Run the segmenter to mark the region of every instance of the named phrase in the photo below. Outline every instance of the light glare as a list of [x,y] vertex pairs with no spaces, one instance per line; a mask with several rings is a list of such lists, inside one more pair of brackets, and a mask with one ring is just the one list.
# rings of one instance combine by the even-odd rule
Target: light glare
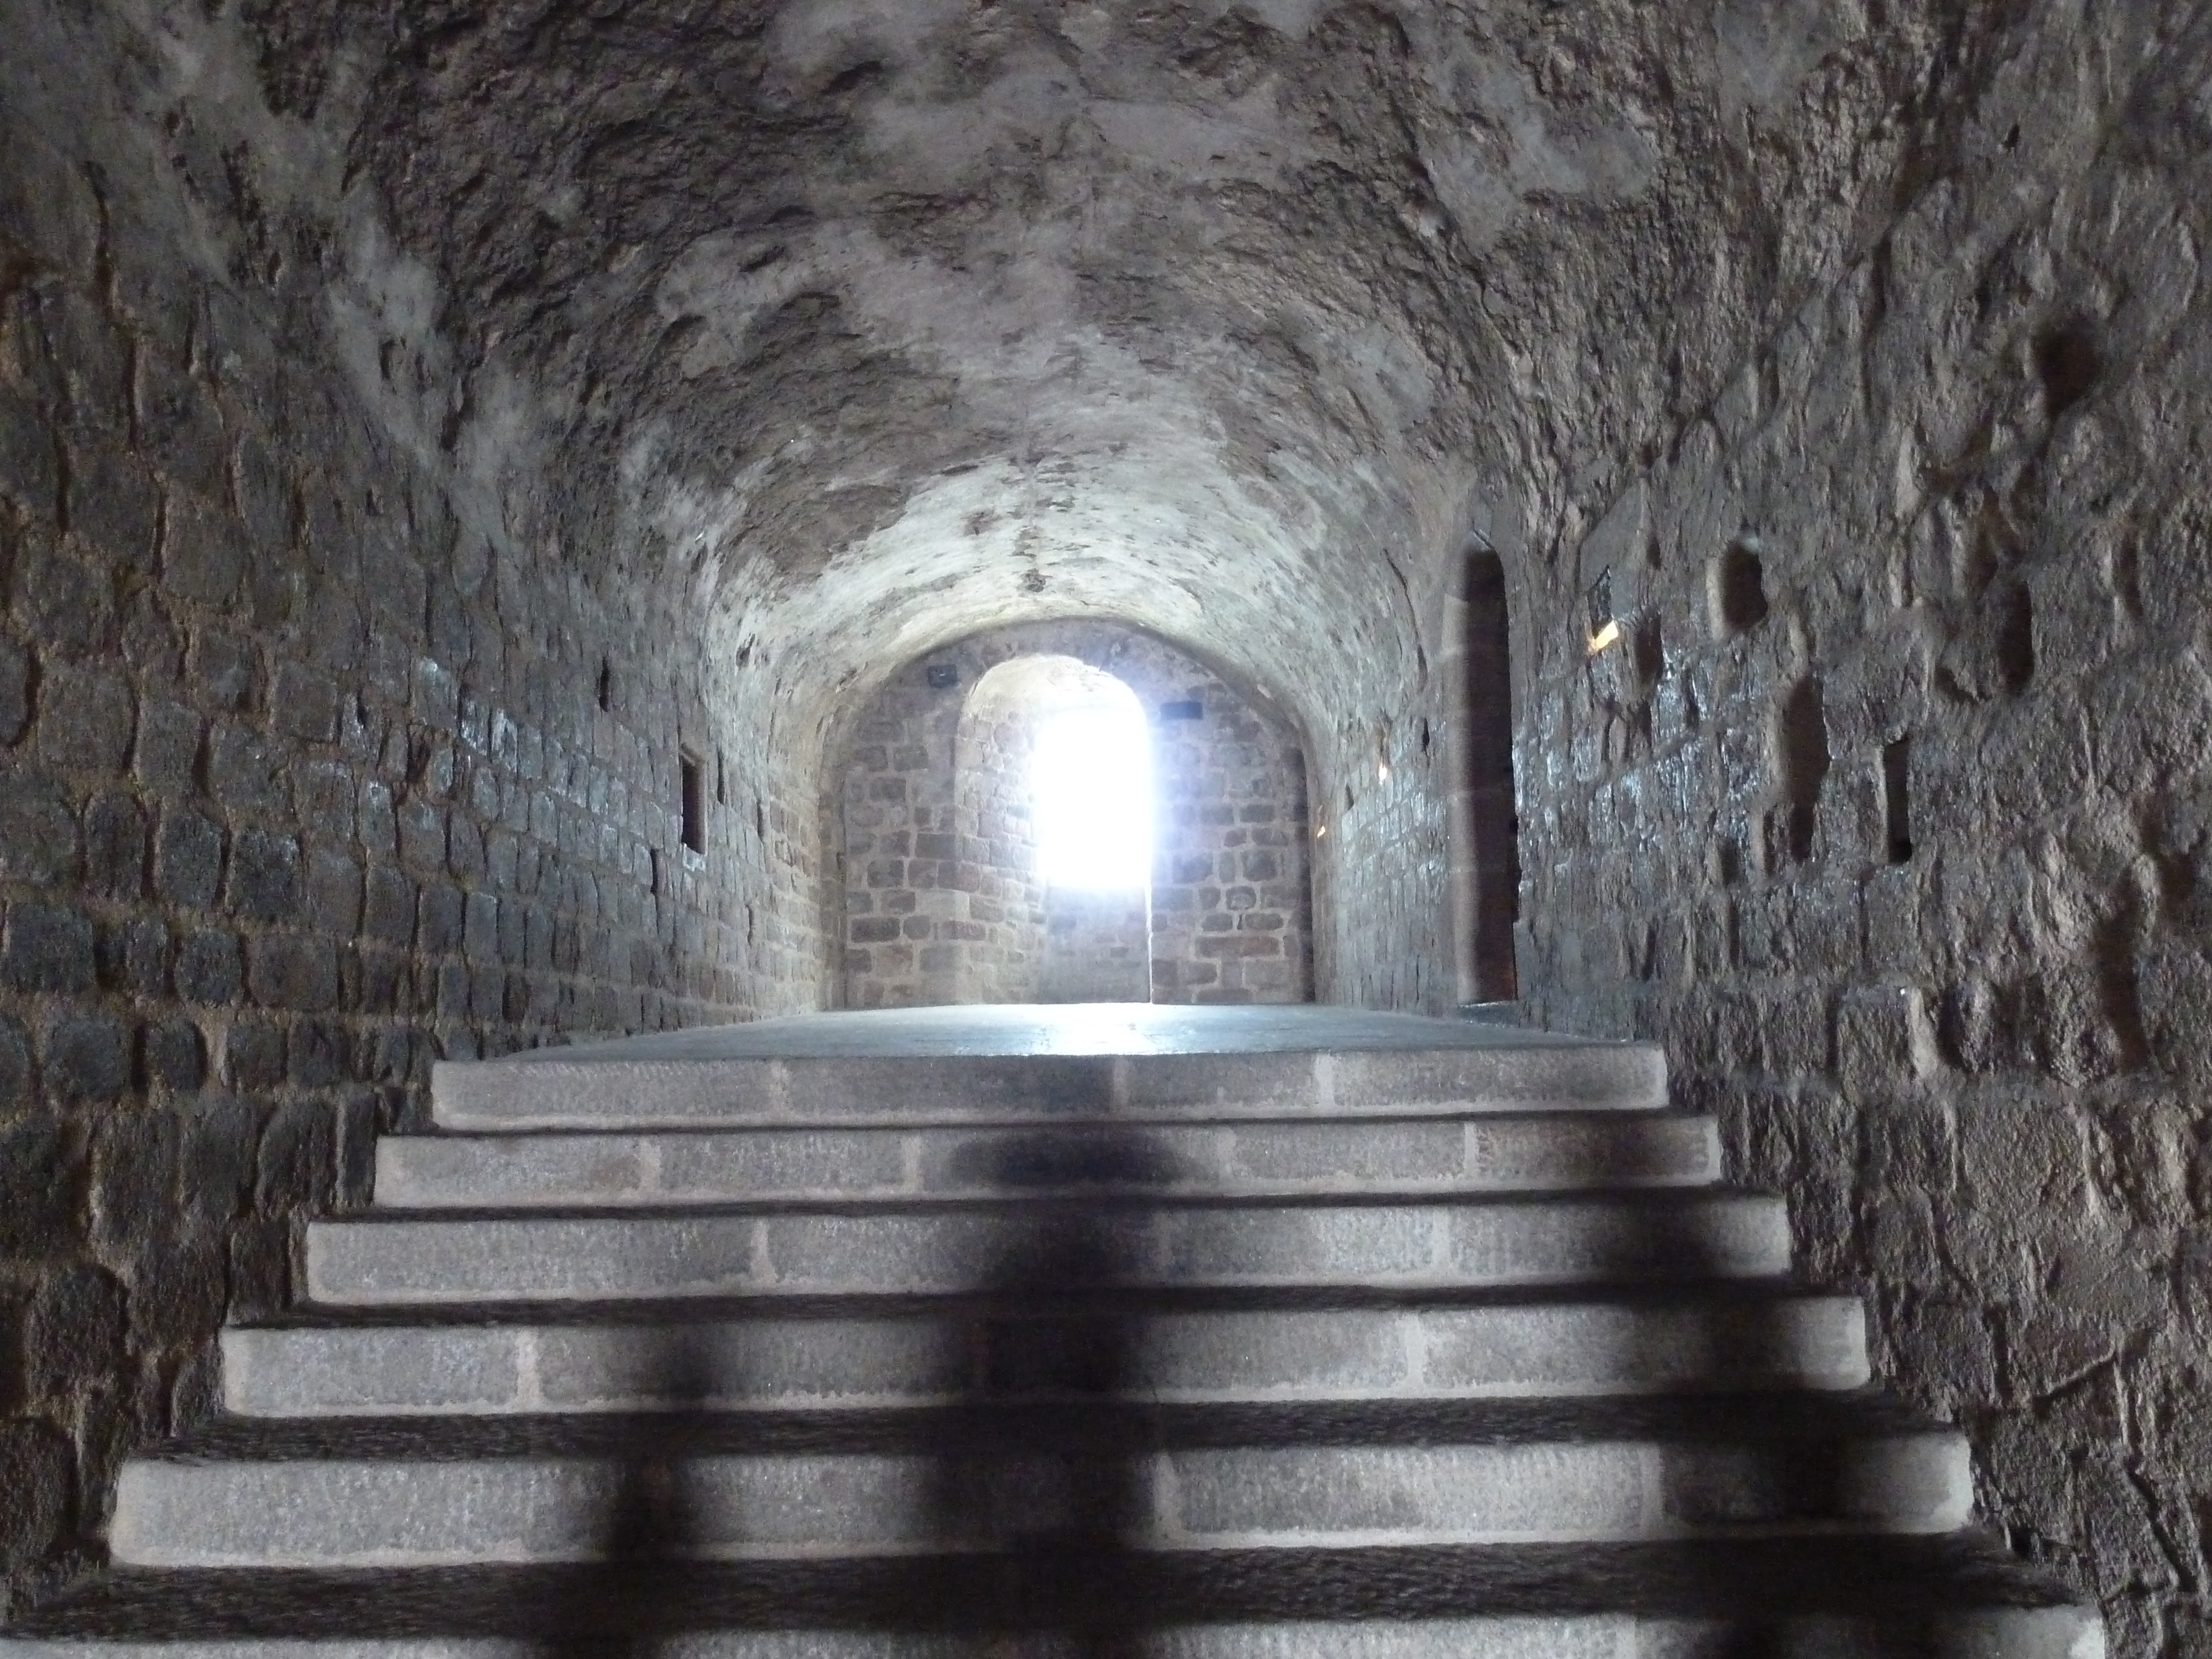
[[1150,882],[1152,804],[1150,736],[1141,713],[1135,708],[1091,704],[1048,714],[1039,723],[1032,759],[1031,778],[1039,873],[1048,887],[1095,891],[1141,890]]

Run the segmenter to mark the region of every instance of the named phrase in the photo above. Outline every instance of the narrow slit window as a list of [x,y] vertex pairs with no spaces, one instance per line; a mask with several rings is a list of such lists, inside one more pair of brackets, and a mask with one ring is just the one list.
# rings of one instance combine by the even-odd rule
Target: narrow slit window
[[[1510,640],[1504,570],[1499,556],[1486,549],[1469,552],[1462,575],[1460,713],[1464,723],[1460,763],[1466,844],[1457,855],[1463,862],[1462,987],[1478,1000],[1510,1000],[1518,995],[1514,933],[1519,913],[1520,871],[1515,776]],[[1589,617],[1592,651],[1608,648],[1620,639],[1608,571],[1595,588]]]
[[1910,750],[1908,737],[1901,737],[1885,744],[1881,754],[1882,793],[1887,857],[1891,865],[1908,863],[1912,854],[1909,794]]
[[703,854],[706,850],[706,809],[702,765],[697,758],[687,753],[679,757],[681,836],[684,846],[692,853]]

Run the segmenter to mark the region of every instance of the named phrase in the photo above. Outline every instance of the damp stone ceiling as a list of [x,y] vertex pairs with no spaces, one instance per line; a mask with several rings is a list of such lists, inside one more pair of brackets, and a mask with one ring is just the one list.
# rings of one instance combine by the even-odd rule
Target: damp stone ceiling
[[544,538],[597,580],[659,583],[701,618],[737,699],[828,713],[920,651],[990,624],[1086,614],[1145,623],[1290,701],[1312,729],[1352,726],[1425,673],[1443,556],[1473,525],[1525,563],[1535,586],[1621,477],[1892,210],[1918,153],[1952,143],[1943,94],[1979,49],[1972,10],[1757,0],[1576,3],[1049,3],[1045,0],[621,0],[379,6],[264,0],[236,12],[125,4],[113,14],[161,47],[131,99],[170,147],[219,155],[242,192],[321,218],[333,313],[359,378],[515,532]]

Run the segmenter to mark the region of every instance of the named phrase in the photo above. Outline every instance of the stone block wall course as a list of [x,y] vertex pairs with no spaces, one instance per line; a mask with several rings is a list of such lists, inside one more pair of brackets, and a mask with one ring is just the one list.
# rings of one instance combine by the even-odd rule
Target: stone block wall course
[[293,1300],[298,1221],[367,1199],[374,1135],[422,1119],[432,1060],[812,1006],[820,987],[811,815],[787,812],[768,767],[742,752],[710,814],[706,856],[679,845],[678,739],[714,752],[714,674],[649,594],[595,592],[562,568],[557,550],[471,520],[444,461],[400,443],[333,359],[315,304],[209,264],[103,185],[104,170],[10,117],[0,136],[0,1598],[88,1564],[119,1459],[209,1408],[216,1328]]
[[[2055,25],[1981,89],[1965,165],[1925,186],[1593,520],[1632,533],[1588,535],[1548,615],[1544,659],[1528,678],[1520,750],[1526,838],[1524,978],[1547,1024],[1664,1041],[1681,1103],[1719,1113],[1735,1172],[1788,1191],[1805,1269],[1866,1295],[1882,1376],[1972,1431],[1984,1516],[2104,1602],[2116,1655],[2211,1652],[2212,1194],[2212,969],[2204,873],[2211,742],[2212,307],[2201,272],[2212,195],[2202,94],[2212,62],[2203,33],[2118,33],[2086,54]],[[1613,648],[1589,653],[1579,595],[1609,568],[1626,632]]]
[[1400,721],[1385,717],[1344,724],[1323,749],[1313,802],[1316,909],[1323,921],[1315,933],[1316,978],[1322,1000],[1357,1006],[1442,1015],[1456,1001],[1451,928],[1451,847],[1448,806],[1450,788],[1446,712],[1440,685],[1426,685]]
[[[1158,820],[1151,920],[1153,1000],[1206,1002],[1297,1002],[1312,995],[1310,835],[1301,747],[1284,721],[1237,695],[1215,676],[1185,670],[1181,684],[1152,682]],[[1195,703],[1199,719],[1164,719],[1162,707]]]
[[[1407,264],[1361,267],[1346,295],[1387,299],[1395,269],[1438,340],[1477,316],[1485,352],[1403,404],[1403,463],[1474,473],[1403,514],[1355,490],[1322,519],[1338,540],[1234,575],[1182,613],[1279,665],[1310,649],[1298,834],[1179,796],[1162,890],[1189,929],[1152,970],[1181,994],[1278,994],[1246,975],[1297,963],[1325,997],[1441,1012],[1455,1000],[1444,596],[1469,529],[1496,544],[1512,611],[1522,919],[1513,944],[1531,1017],[1665,1042],[1685,1103],[1726,1125],[1734,1173],[1788,1190],[1807,1272],[1863,1291],[1882,1370],[1974,1437],[1985,1516],[2103,1600],[2117,1656],[2212,1652],[2212,302],[2204,283],[2212,58],[2201,8],[1833,10],[1841,33],[1713,149],[1663,148],[1651,201],[1692,173],[1734,178],[1820,210],[1734,220],[1731,184],[1655,220],[1631,203],[1523,203],[1483,248],[1386,192],[1346,228],[1403,220]],[[377,221],[374,187],[415,190],[416,215],[459,177],[398,119],[346,167],[220,52],[234,11],[27,5],[11,16],[0,82],[0,1574],[10,1591],[88,1560],[120,1457],[204,1408],[209,1336],[289,1296],[301,1215],[359,1202],[378,1128],[418,1120],[429,1060],[574,1036],[814,1006],[842,952],[882,951],[884,988],[1013,909],[980,884],[1018,828],[891,822],[934,753],[894,720],[833,742],[817,775],[808,691],[872,657],[856,642],[925,638],[936,614],[839,633],[824,615],[876,604],[873,570],[897,559],[965,628],[1013,613],[976,580],[989,496],[963,537],[891,538],[836,588],[800,579],[874,489],[821,489],[896,450],[840,403],[896,412],[895,380],[732,373],[669,380],[734,428],[804,383],[809,441],[728,556],[750,599],[726,599],[710,629],[679,567],[636,563],[618,513],[571,524],[496,372],[469,379],[484,340],[443,339],[437,281]],[[417,236],[498,288],[550,220],[521,204],[547,179],[508,168],[495,234]],[[1655,257],[1650,307],[1615,313],[1588,243],[1528,240],[1538,223],[1620,228],[1624,257]],[[594,239],[629,222],[604,213],[605,162],[547,266],[599,294]],[[564,314],[520,284],[482,316],[532,313],[532,349],[494,366],[568,362],[562,332],[629,301]],[[1030,564],[1041,595],[1139,615],[1161,567],[1087,590],[1068,566]],[[1468,112],[1407,103],[1342,176],[1379,179],[1407,133],[1458,131]],[[499,73],[398,82],[450,113],[549,85]],[[843,856],[841,743],[860,744],[881,845]],[[922,396],[931,467],[1000,489],[958,445],[940,448],[954,374]],[[707,854],[677,828],[679,745],[709,763]],[[672,445],[654,503],[686,503],[729,470]],[[1010,629],[991,651],[1069,649],[1115,636],[1097,623]],[[1348,480],[1389,471],[1326,422],[1305,448]],[[1711,295],[1670,312],[1668,262],[1712,254]],[[347,72],[295,65],[289,108],[340,100]],[[842,355],[859,305],[811,307]],[[1498,387],[1470,424],[1436,390]],[[1219,677],[1195,664],[1158,696],[1200,696]],[[1730,374],[1752,323],[1790,319]],[[1595,592],[1622,638],[1588,648]]]

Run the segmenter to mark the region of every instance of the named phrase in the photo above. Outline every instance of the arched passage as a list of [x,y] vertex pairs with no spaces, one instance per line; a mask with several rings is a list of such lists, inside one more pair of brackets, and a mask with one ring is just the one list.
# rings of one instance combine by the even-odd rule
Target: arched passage
[[1449,800],[1452,846],[1451,888],[1456,997],[1462,1004],[1511,1000],[1518,994],[1515,950],[1520,876],[1513,751],[1511,647],[1505,571],[1498,554],[1477,544],[1461,554],[1448,604],[1445,676],[1451,704],[1451,786]]
[[[844,1006],[865,1007],[941,1002],[1150,1000],[1161,1002],[1297,1002],[1312,996],[1312,917],[1304,744],[1291,720],[1267,702],[1148,633],[1110,623],[1067,622],[1000,629],[934,650],[890,675],[830,743],[825,835],[839,850],[838,981]],[[1037,863],[1036,738],[1065,718],[1094,716],[1111,708],[1141,715],[1152,769],[1150,880],[1079,893],[1077,882],[1050,883]]]

